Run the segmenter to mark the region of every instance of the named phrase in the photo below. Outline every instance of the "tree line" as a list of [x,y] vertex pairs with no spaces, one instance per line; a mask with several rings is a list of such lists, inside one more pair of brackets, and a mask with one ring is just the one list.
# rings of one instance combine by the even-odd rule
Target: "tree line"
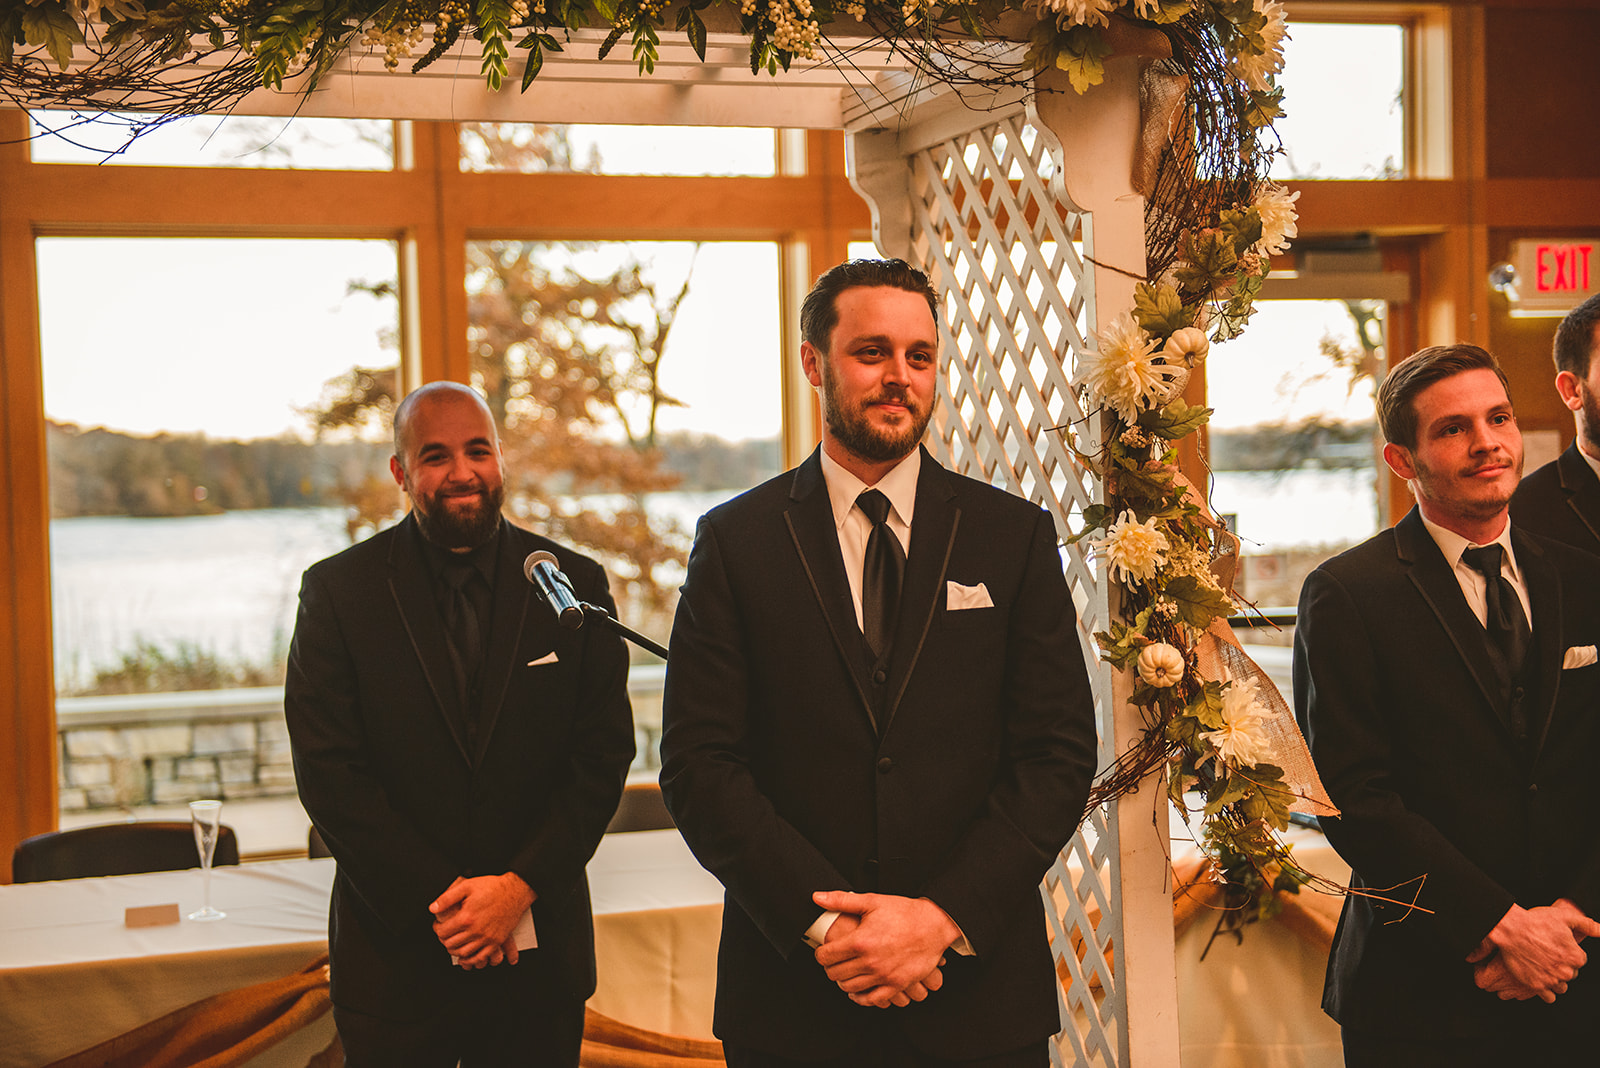
[[[392,448],[387,441],[304,441],[292,436],[250,440],[218,439],[199,434],[133,435],[103,428],[50,421],[47,432],[52,517],[100,516],[173,517],[252,509],[347,506],[351,493],[374,478],[388,480],[387,463]],[[679,478],[676,488],[699,491],[745,488],[769,476],[779,465],[779,447],[776,439],[734,442],[707,436],[675,433],[658,436],[661,467]]]

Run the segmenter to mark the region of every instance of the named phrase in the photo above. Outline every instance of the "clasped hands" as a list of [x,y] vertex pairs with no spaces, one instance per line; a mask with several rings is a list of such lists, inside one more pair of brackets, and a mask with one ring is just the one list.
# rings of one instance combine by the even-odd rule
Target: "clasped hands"
[[922,1000],[942,986],[946,950],[962,935],[959,928],[941,908],[928,899],[834,891],[815,892],[812,899],[822,910],[840,912],[814,956],[827,975],[857,1004],[876,1007],[903,1006]]
[[1579,943],[1586,937],[1600,936],[1600,924],[1590,918],[1572,901],[1562,898],[1547,906],[1525,909],[1514,904],[1466,960],[1474,965],[1475,985],[1505,1000],[1527,1000],[1537,997],[1550,1004],[1566,990],[1588,959]]
[[502,875],[468,878],[458,877],[429,907],[436,936],[461,967],[474,970],[503,963],[516,964],[519,956],[512,934],[519,920],[537,897],[520,876],[509,872]]

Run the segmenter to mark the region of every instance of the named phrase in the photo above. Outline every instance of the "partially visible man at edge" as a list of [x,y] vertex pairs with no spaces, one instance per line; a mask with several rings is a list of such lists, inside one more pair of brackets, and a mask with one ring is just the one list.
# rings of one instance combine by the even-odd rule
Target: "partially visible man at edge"
[[1295,636],[1294,687],[1297,713],[1322,780],[1342,815],[1322,821],[1328,838],[1354,871],[1328,963],[1323,1008],[1341,1025],[1346,1064],[1354,1068],[1488,1068],[1593,1064],[1600,1039],[1600,984],[1586,971],[1582,941],[1600,932],[1600,827],[1593,819],[1594,754],[1600,750],[1600,561],[1510,524],[1507,509],[1522,466],[1522,442],[1503,373],[1490,353],[1469,344],[1426,348],[1390,370],[1378,393],[1385,461],[1412,489],[1418,505],[1392,528],[1317,567],[1303,584]]
[[708,513],[699,524],[674,628],[665,694],[662,785],[674,818],[698,858],[726,887],[714,1025],[731,1068],[919,1066],[1042,1068],[1061,1021],[1038,883],[1079,822],[1097,757],[1092,699],[1053,522],[1037,505],[941,468],[919,444],[932,411],[938,365],[937,299],[924,275],[901,261],[856,260],[824,273],[801,313],[803,370],[822,398],[823,444],[800,466]]
[[1564,405],[1573,412],[1576,439],[1560,456],[1527,476],[1512,497],[1511,516],[1516,525],[1600,556],[1600,359],[1600,294],[1586,300],[1562,319],[1554,338],[1555,387]]
[[619,638],[600,628],[562,629],[522,576],[522,562],[533,551],[553,552],[581,598],[612,607],[600,565],[502,519],[503,462],[494,421],[479,395],[456,383],[435,382],[410,393],[397,407],[391,472],[413,503],[406,520],[306,570],[288,667],[285,706],[301,800],[338,863],[330,910],[331,995],[339,1034],[351,1067],[577,1066],[586,1000],[595,987],[592,923],[585,869],[617,804],[634,745],[626,682],[627,656]]

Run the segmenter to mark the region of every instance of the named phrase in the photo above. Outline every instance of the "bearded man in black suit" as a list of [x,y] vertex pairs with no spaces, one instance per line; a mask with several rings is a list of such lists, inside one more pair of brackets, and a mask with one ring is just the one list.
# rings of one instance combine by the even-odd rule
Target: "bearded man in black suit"
[[937,300],[924,275],[900,261],[857,260],[832,269],[817,282],[801,311],[804,370],[823,400],[823,445],[802,465],[708,513],[699,525],[675,624],[665,693],[662,786],[676,823],[699,859],[727,887],[714,1024],[732,1068],[810,1065],[1044,1066],[1061,1017],[1038,884],[1081,818],[1097,755],[1092,700],[1054,524],[1044,511],[1021,499],[941,468],[919,445],[933,406],[938,363]]
[[1561,320],[1553,342],[1553,357],[1557,372],[1554,384],[1564,405],[1574,413],[1575,440],[1561,455],[1524,478],[1513,497],[1510,512],[1517,525],[1600,556],[1600,359],[1600,294],[1587,299]]
[[1600,830],[1593,817],[1594,754],[1600,750],[1600,561],[1510,524],[1507,509],[1522,466],[1522,441],[1503,374],[1491,354],[1473,345],[1427,348],[1389,371],[1377,398],[1386,462],[1411,485],[1418,506],[1393,528],[1318,567],[1303,584],[1295,639],[1294,686],[1297,711],[1326,791],[1342,813],[1322,826],[1354,873],[1329,960],[1323,1008],[1341,1024],[1347,1065],[1405,1068],[1593,1064],[1600,1035],[1600,982],[1586,971],[1582,940],[1600,933]]
[[553,552],[582,599],[612,608],[600,565],[502,519],[503,463],[494,422],[482,398],[464,386],[439,381],[413,392],[397,406],[391,472],[413,503],[405,521],[307,569],[284,692],[300,798],[338,863],[330,911],[331,994],[337,1026],[350,1066],[577,1066],[586,1000],[595,988],[593,932],[585,870],[618,801],[634,746],[626,684],[627,656],[619,638],[599,628],[564,631],[521,574],[530,552]]

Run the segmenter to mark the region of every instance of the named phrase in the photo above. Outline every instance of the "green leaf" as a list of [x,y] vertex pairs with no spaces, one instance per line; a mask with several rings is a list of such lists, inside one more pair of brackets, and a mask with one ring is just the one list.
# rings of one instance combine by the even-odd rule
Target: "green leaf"
[[1055,66],[1060,49],[1054,24],[1051,20],[1046,19],[1038,21],[1029,32],[1029,45],[1023,57],[1023,65],[1037,74]]
[[1163,343],[1176,330],[1190,325],[1193,319],[1193,313],[1184,306],[1175,288],[1167,284],[1138,283],[1135,288],[1134,317],[1146,333]]
[[1206,792],[1207,803],[1204,809],[1204,816],[1214,816],[1227,805],[1242,801],[1251,793],[1253,786],[1245,777],[1236,773],[1221,773]]
[[1066,73],[1074,89],[1081,95],[1091,87],[1104,81],[1104,60],[1114,52],[1105,42],[1099,29],[1086,26],[1074,26],[1058,39],[1059,52],[1055,57],[1055,65]]
[[[1295,795],[1284,783],[1281,769],[1271,765],[1256,765],[1249,772],[1249,778],[1254,780],[1252,791],[1240,806],[1245,818],[1252,821],[1262,821],[1280,831],[1287,829],[1289,822],[1289,810],[1295,799]],[[1244,778],[1244,773],[1236,773],[1236,777]]]
[[1101,647],[1103,660],[1122,670],[1127,670],[1137,658],[1141,650],[1153,642],[1135,628],[1116,620],[1111,625],[1109,632],[1097,632],[1094,636]]
[[1229,283],[1238,270],[1238,256],[1229,235],[1217,229],[1207,229],[1191,235],[1184,242],[1182,264],[1173,272],[1178,283],[1190,292],[1206,294]]
[[542,42],[535,35],[521,81],[521,91],[525,93],[533,83],[542,68],[544,60],[544,50]]
[[1173,400],[1165,408],[1139,413],[1138,426],[1171,441],[1181,439],[1208,422],[1214,410],[1202,405],[1190,405],[1180,397]]
[[1178,608],[1178,619],[1196,629],[1204,629],[1216,618],[1227,617],[1232,611],[1232,605],[1227,596],[1202,584],[1199,579],[1187,574],[1170,580],[1162,591],[1164,597],[1176,603]]
[[1155,0],[1154,9],[1146,8],[1146,13],[1141,17],[1151,22],[1162,25],[1170,24],[1181,19],[1192,11],[1194,6],[1192,0]]
[[706,26],[699,14],[691,11],[687,27],[689,41],[699,59],[704,62],[706,57],[707,39],[707,31]]
[[1184,714],[1209,730],[1220,729],[1223,725],[1221,684],[1214,680],[1205,683],[1200,690],[1185,708]]
[[44,45],[61,70],[66,71],[71,61],[74,45],[84,42],[83,32],[76,19],[61,5],[48,1],[38,6],[24,5],[21,20],[25,44]]
[[1113,509],[1103,504],[1093,504],[1085,508],[1083,513],[1084,527],[1079,533],[1069,536],[1066,540],[1066,545],[1074,544],[1102,529],[1111,521],[1114,515]]
[[1251,89],[1240,116],[1252,128],[1261,129],[1271,126],[1276,119],[1284,117],[1286,113],[1282,106],[1284,91],[1282,87],[1275,87],[1269,93]]
[[594,0],[594,8],[601,18],[608,22],[615,23],[617,19],[619,8],[617,0]]

